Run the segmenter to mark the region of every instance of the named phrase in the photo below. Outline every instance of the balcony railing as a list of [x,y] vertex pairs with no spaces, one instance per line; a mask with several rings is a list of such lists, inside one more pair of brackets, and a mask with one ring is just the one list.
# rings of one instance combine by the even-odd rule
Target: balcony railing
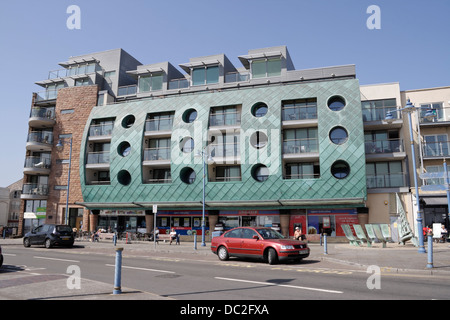
[[240,82],[245,81],[249,81],[250,77],[249,73],[245,73],[234,72],[230,73],[225,74],[225,83]]
[[47,158],[37,157],[29,156],[31,157],[26,157],[25,161],[24,168],[28,168],[45,169],[50,169],[51,165],[51,160]]
[[149,179],[148,182],[149,183],[159,184],[170,183],[172,182],[172,179],[170,178],[151,178],[153,179]]
[[220,113],[215,113],[210,115],[210,126],[223,126],[236,125],[241,123],[241,117],[240,112],[222,112]]
[[107,123],[98,124],[94,125],[91,125],[89,129],[89,135],[92,136],[107,136],[112,134],[112,131],[114,127],[114,123],[113,122],[109,122]]
[[173,79],[175,80],[171,80],[168,85],[169,90],[175,89],[179,89],[188,88],[189,86],[189,81],[186,79]]
[[223,144],[211,144],[209,148],[209,153],[210,153],[212,157],[236,157],[240,155],[240,144],[238,143],[227,143]]
[[30,118],[44,118],[52,120],[56,119],[55,118],[55,109],[54,107],[50,108],[40,107],[34,107],[31,109]]
[[309,107],[283,107],[282,112],[282,120],[285,121],[296,120],[300,120],[317,119],[317,106],[311,106]]
[[33,132],[29,132],[28,136],[27,142],[34,142],[48,144],[50,145],[53,144],[53,134],[52,132],[42,131],[37,131]]
[[89,152],[87,156],[87,164],[106,164],[110,162],[110,153],[109,151],[107,152]]
[[283,153],[286,154],[297,154],[310,153],[314,153],[319,151],[318,144],[318,139],[316,138],[310,138],[308,139],[295,139],[287,140],[283,141]]
[[47,184],[27,183],[26,182],[23,186],[22,190],[22,194],[27,195],[36,195],[47,196],[49,192],[49,188]]
[[286,174],[284,178],[285,179],[316,179],[320,178],[320,174]]
[[120,96],[135,95],[137,92],[137,85],[131,85],[127,86],[123,86],[118,88],[118,96]]
[[225,182],[242,181],[241,176],[216,176],[214,182]]
[[35,102],[45,101],[50,100],[54,100],[57,98],[58,90],[48,90],[44,91],[36,92],[36,95]]
[[448,141],[444,141],[440,142],[435,142],[429,143],[431,142],[425,142],[423,145],[423,153],[424,157],[445,157],[450,155],[450,142]]
[[406,185],[406,181],[405,176],[407,176],[403,173],[398,173],[394,174],[390,173],[392,174],[368,175],[366,176],[367,188],[386,188],[405,187]]
[[170,160],[171,156],[171,148],[169,147],[164,147],[162,148],[148,148],[144,149],[144,161],[169,160]]
[[145,125],[145,131],[168,131],[172,130],[173,122],[173,118],[171,117],[167,117],[163,118],[153,119],[146,120]]
[[382,140],[366,141],[365,144],[365,150],[366,154],[381,154],[385,153],[402,152],[404,152],[402,139],[389,139],[387,140]]
[[368,108],[363,108],[362,110],[363,120],[364,122],[375,121],[384,121],[386,117],[386,112],[391,112],[392,116],[396,119],[401,119],[401,112],[398,112],[396,107],[394,106],[392,107],[386,107],[378,108],[374,107]]

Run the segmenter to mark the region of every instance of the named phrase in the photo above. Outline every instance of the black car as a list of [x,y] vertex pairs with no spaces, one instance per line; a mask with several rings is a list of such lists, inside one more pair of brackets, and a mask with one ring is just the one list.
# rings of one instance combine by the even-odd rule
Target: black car
[[29,247],[32,245],[45,245],[46,248],[50,248],[53,246],[61,245],[63,246],[72,247],[74,242],[74,235],[71,227],[67,225],[44,224],[35,228],[24,236],[23,243],[25,247]]
[[1,246],[0,247],[0,269],[2,266],[3,262],[3,258]]

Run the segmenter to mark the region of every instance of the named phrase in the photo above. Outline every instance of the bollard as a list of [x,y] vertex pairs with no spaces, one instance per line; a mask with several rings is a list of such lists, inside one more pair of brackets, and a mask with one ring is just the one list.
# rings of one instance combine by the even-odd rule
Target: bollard
[[433,268],[433,240],[432,235],[428,235],[428,261],[427,268]]
[[326,255],[328,254],[327,249],[327,235],[325,234],[323,235],[324,243],[324,254]]
[[322,246],[323,235],[321,232],[320,237],[320,246]]
[[121,278],[122,258],[122,254],[123,248],[116,248],[116,252],[115,269],[115,274],[114,287],[113,294],[121,294]]
[[113,243],[115,247],[117,243],[117,233],[114,233],[113,238]]
[[197,235],[195,232],[194,237],[194,250],[197,250]]

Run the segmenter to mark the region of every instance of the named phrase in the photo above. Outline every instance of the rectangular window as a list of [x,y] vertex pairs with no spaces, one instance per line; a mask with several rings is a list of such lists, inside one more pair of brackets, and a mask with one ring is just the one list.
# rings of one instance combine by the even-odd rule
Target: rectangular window
[[219,66],[207,66],[209,67],[194,68],[192,71],[192,85],[201,85],[218,83],[219,81]]
[[251,63],[251,69],[252,77],[253,79],[269,77],[278,76],[282,75],[281,74],[281,58],[271,58],[269,59],[252,60]]
[[384,162],[366,163],[366,170],[367,188],[388,188],[401,187],[405,186],[405,182],[404,175],[402,171],[402,165],[401,161],[394,161],[390,162]]
[[298,120],[313,119],[317,119],[317,98],[311,98],[309,99],[303,99],[283,101],[282,104],[282,121]]
[[163,82],[163,75],[161,74],[152,74],[150,75],[140,76],[139,79],[139,85],[138,83],[139,88],[139,92],[147,92],[151,91],[162,90]]
[[381,100],[377,100],[363,101],[361,103],[362,105],[363,121],[383,121],[386,117],[386,112],[391,112],[392,116],[396,119],[401,119],[400,114],[397,109],[396,99],[385,99]]
[[[442,105],[442,103],[431,103],[427,104],[421,104],[420,107],[420,122],[423,123],[434,122],[445,121],[444,112]],[[429,119],[425,118],[425,114],[429,111],[432,111],[435,117],[433,119]]]
[[318,152],[318,133],[317,128],[301,128],[299,129],[290,129],[284,130],[283,135],[283,150],[284,154],[290,154],[305,153]]
[[288,163],[286,166],[286,172],[285,179],[315,179],[320,178],[320,167],[319,163]]
[[216,172],[215,182],[216,181],[220,182],[231,181],[241,181],[241,170],[240,166],[219,166],[215,168]]
[[431,157],[439,157],[448,156],[449,154],[449,145],[448,138],[447,134],[440,134],[438,135],[430,135],[424,136],[424,156]]

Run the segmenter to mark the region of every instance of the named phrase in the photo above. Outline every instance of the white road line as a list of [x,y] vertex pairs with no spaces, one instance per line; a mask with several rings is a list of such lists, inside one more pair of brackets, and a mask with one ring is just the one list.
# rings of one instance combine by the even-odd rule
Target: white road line
[[3,253],[4,256],[16,256],[18,255],[14,254]]
[[52,260],[57,261],[70,262],[74,262],[78,263],[81,261],[75,260],[61,259],[55,258],[43,257],[35,256],[32,258],[41,259]]
[[344,292],[340,291],[339,291],[324,289],[315,288],[298,286],[288,285],[278,284],[267,282],[250,281],[250,280],[235,279],[229,278],[215,277],[215,279],[222,280],[240,282],[256,284],[267,285],[283,287],[298,289],[306,290],[323,292],[328,293],[341,294]]
[[[165,273],[175,273],[175,272],[163,270],[153,269],[144,268],[138,267],[126,266],[122,266],[122,268],[132,269],[146,271],[156,272]],[[115,267],[115,265],[107,264],[106,265],[106,266]]]

